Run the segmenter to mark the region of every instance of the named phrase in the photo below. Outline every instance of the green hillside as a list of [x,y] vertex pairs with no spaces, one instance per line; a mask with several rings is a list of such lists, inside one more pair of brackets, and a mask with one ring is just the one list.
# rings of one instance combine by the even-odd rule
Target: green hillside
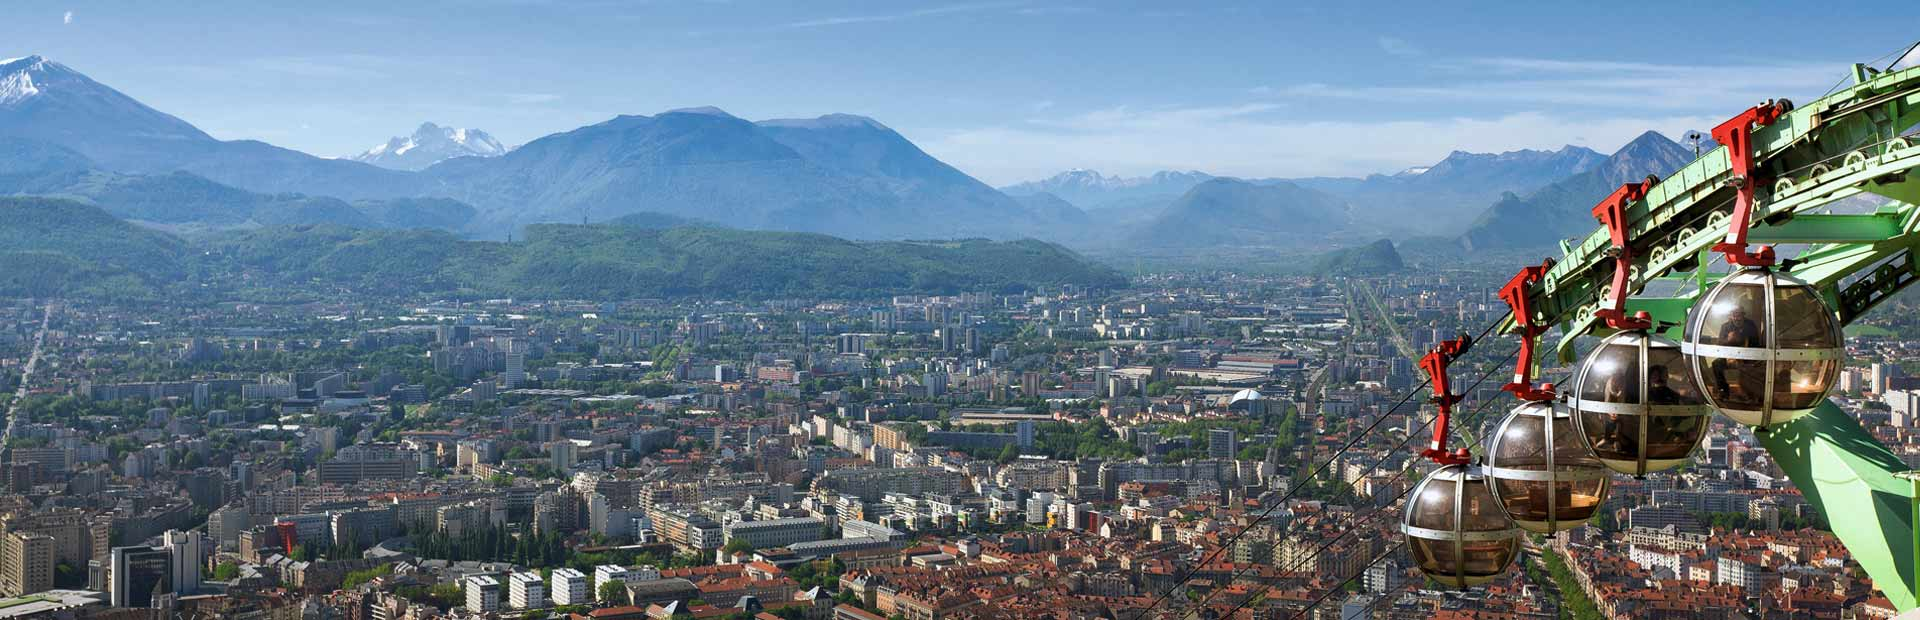
[[665,296],[812,296],[849,297],[907,292],[1014,291],[1066,284],[1099,287],[1125,286],[1124,277],[1056,245],[1035,241],[856,242],[818,234],[737,230],[711,227],[645,228],[627,223],[588,225],[537,224],[516,242],[471,241],[433,229],[363,229],[332,225],[271,226],[183,238],[131,224],[95,206],[66,200],[0,197],[0,255],[11,268],[0,276],[0,295],[43,295],[127,297],[257,295],[265,291],[354,294],[389,297],[431,295],[614,299]]
[[1324,254],[1314,261],[1313,273],[1347,275],[1378,275],[1398,272],[1406,267],[1392,240],[1382,239],[1369,244],[1332,251]]
[[0,271],[0,294],[21,296],[72,295],[112,297],[147,296],[183,275],[187,246],[175,237],[130,224],[96,208],[68,201],[38,198],[0,197],[0,259],[7,268]]

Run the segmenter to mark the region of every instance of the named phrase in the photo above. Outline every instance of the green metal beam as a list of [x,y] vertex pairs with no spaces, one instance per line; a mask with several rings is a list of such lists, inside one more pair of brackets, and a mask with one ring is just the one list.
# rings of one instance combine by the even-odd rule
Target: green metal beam
[[1764,447],[1791,479],[1807,501],[1825,515],[1833,531],[1854,558],[1874,579],[1874,583],[1898,609],[1909,610],[1920,606],[1915,590],[1913,484],[1900,476],[1909,468],[1839,407],[1828,401],[1811,414],[1757,436]]
[[1903,233],[1902,226],[1905,215],[1903,211],[1885,211],[1871,214],[1808,214],[1798,215],[1779,225],[1753,229],[1749,234],[1749,241],[1764,244],[1783,244],[1875,242],[1896,237]]

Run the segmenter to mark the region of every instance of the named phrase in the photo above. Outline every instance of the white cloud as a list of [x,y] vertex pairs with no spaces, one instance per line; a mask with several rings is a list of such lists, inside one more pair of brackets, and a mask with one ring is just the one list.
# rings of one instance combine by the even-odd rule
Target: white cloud
[[1085,6],[1045,6],[1019,9],[1013,12],[1022,15],[1038,16],[1057,15],[1067,15],[1090,14],[1096,12],[1096,8]]
[[505,95],[508,101],[515,104],[526,105],[553,103],[562,100],[562,95],[551,93],[510,93]]
[[781,28],[794,29],[881,22],[890,22],[941,15],[971,12],[1016,6],[1022,3],[1014,2],[992,2],[990,3],[960,4],[939,6],[899,13],[879,14],[833,17],[799,21],[783,24]]
[[73,24],[74,14],[71,10],[64,12],[63,17],[63,24]]
[[1396,56],[1411,57],[1423,55],[1420,49],[1404,40],[1396,37],[1382,36],[1377,39],[1378,45],[1385,53]]
[[286,56],[266,56],[226,61],[216,64],[179,65],[176,70],[199,76],[226,78],[237,72],[280,74],[299,78],[336,80],[349,79],[380,79],[388,77],[396,60],[392,57],[369,54],[348,53]]
[[1541,105],[1602,107],[1626,110],[1658,109],[1673,110],[1724,110],[1727,116],[1766,99],[1788,97],[1805,101],[1823,95],[1839,76],[1846,64],[1805,62],[1764,65],[1707,66],[1511,58],[1481,58],[1439,64],[1442,79],[1465,74],[1466,79],[1444,79],[1427,84],[1346,86],[1321,83],[1308,83],[1272,88],[1269,92],[1281,97],[1350,99],[1370,101],[1433,104],[1503,103],[1532,106]]

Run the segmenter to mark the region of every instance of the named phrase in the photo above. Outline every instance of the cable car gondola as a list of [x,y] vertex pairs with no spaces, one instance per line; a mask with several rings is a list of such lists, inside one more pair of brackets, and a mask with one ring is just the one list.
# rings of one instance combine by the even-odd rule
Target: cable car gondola
[[1704,438],[1711,409],[1701,397],[1677,342],[1640,330],[1626,330],[1605,338],[1586,358],[1577,372],[1569,402],[1574,421],[1589,450],[1608,469],[1637,476],[1682,465]]
[[1585,444],[1569,413],[1548,401],[1529,401],[1512,410],[1499,426],[1489,443],[1486,471],[1494,494],[1516,525],[1528,531],[1549,534],[1578,527],[1596,514],[1610,489],[1609,471]]
[[1685,349],[1691,369],[1709,404],[1744,425],[1768,428],[1811,413],[1825,399],[1837,381],[1844,353],[1840,322],[1816,289],[1801,281],[1763,266],[1731,273],[1696,303],[1687,321]]
[[1446,586],[1462,589],[1486,583],[1505,572],[1519,552],[1522,535],[1494,496],[1485,474],[1478,468],[1465,465],[1449,465],[1433,471],[1414,490],[1405,515],[1403,528],[1414,563],[1422,572]]

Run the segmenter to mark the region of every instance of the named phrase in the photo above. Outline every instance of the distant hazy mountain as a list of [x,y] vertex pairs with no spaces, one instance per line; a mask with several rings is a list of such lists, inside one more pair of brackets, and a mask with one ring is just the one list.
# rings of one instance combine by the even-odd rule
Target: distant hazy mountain
[[1025,207],[1036,229],[1050,231],[1049,239],[1070,244],[1087,244],[1102,241],[1108,231],[1104,222],[1098,225],[1086,211],[1050,193],[1033,194],[1014,196],[1013,199]]
[[1001,188],[1006,194],[1018,196],[1048,193],[1086,210],[1136,206],[1152,203],[1164,205],[1214,176],[1196,171],[1183,172],[1163,171],[1144,177],[1132,177],[1106,176],[1094,170],[1071,170],[1043,180],[1021,183]]
[[366,227],[461,227],[475,215],[472,207],[448,199],[395,199],[348,202],[335,198],[288,193],[266,194],[239,189],[184,171],[153,174],[129,174],[104,170],[83,156],[63,147],[21,138],[0,136],[0,194],[33,195],[67,198],[95,205],[118,217],[158,226],[200,229],[213,229],[280,224],[336,224]]
[[1325,245],[1330,235],[1347,230],[1355,216],[1347,202],[1336,196],[1285,182],[1259,184],[1233,179],[1218,178],[1199,184],[1168,206],[1164,212],[1133,232],[1131,238],[1134,242],[1174,247],[1194,247],[1214,245]]
[[1454,151],[1439,162],[1429,166],[1418,166],[1391,175],[1377,174],[1362,178],[1323,177],[1292,179],[1296,183],[1329,191],[1364,193],[1370,189],[1397,188],[1437,188],[1454,189],[1478,186],[1510,189],[1540,186],[1584,171],[1605,160],[1606,156],[1586,148],[1568,145],[1556,150],[1519,150],[1494,154]]
[[[895,131],[868,117],[833,114],[811,119],[776,119],[755,123],[767,136],[792,149],[807,161],[895,197],[899,204],[894,216],[908,219],[915,227],[898,235],[904,237],[926,237],[927,229],[937,225],[953,231],[933,236],[1048,236],[1052,229],[1046,224],[1059,214],[1035,213],[991,187],[928,154]],[[894,236],[861,234],[842,231],[843,236]]]
[[[1380,231],[1392,234],[1457,234],[1474,215],[1505,192],[1526,192],[1585,171],[1607,158],[1585,147],[1567,146],[1557,150],[1522,150],[1493,154],[1454,152],[1433,165],[1410,168],[1394,174],[1377,174],[1364,177],[1318,177],[1283,179],[1244,179],[1249,183],[1260,185],[1288,183],[1338,196],[1372,218]],[[1097,214],[1126,213],[1129,219],[1140,213],[1157,214],[1198,184],[1218,177],[1204,173],[1162,171],[1146,177],[1111,177],[1092,170],[1072,170],[1046,179],[1007,186],[1001,190],[1015,196],[1050,193]]]
[[922,152],[898,134],[870,119],[837,115],[802,121],[748,122],[710,107],[644,116],[622,116],[606,122],[537,139],[497,159],[454,159],[425,171],[435,184],[431,192],[476,204],[486,229],[503,230],[540,222],[602,221],[642,210],[703,219],[737,227],[827,233],[856,238],[1016,237],[1035,232],[1022,205]]
[[410,136],[396,137],[350,159],[389,169],[416,171],[448,159],[459,157],[494,157],[506,153],[508,149],[483,130],[445,127],[428,122],[423,124]]
[[1431,166],[1418,167],[1390,175],[1373,175],[1363,178],[1315,178],[1293,179],[1295,183],[1344,197],[1377,221],[1385,233],[1457,235],[1480,210],[1506,192],[1528,192],[1588,170],[1607,158],[1585,147],[1566,146],[1556,151],[1524,150],[1485,154],[1456,151]]
[[1595,204],[1623,183],[1641,180],[1649,174],[1665,177],[1695,159],[1694,152],[1653,131],[1648,131],[1583,172],[1525,195],[1509,192],[1485,209],[1461,237],[1462,244],[1469,249],[1481,249],[1550,246],[1562,239],[1586,234],[1599,225],[1590,212]]

